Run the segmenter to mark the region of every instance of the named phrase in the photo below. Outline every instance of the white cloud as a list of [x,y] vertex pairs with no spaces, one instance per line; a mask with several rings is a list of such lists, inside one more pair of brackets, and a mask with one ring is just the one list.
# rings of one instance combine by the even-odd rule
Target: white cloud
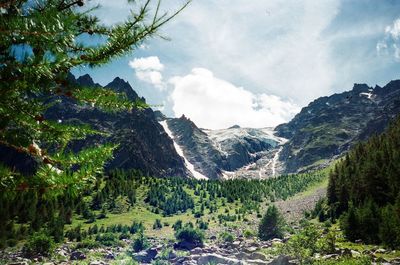
[[330,60],[330,40],[320,37],[339,11],[339,0],[314,1],[294,1],[287,4],[287,0],[264,1],[223,0],[219,1],[205,0],[195,1],[170,24],[165,27],[165,32],[173,39],[175,50],[183,54],[190,54],[189,61],[179,62],[186,64],[186,69],[201,66],[209,69],[222,78],[249,88],[254,93],[261,93],[276,94],[283,98],[290,98],[300,105],[305,105],[315,98],[332,93],[332,85],[337,79],[335,70]]
[[385,29],[385,33],[391,36],[393,39],[398,40],[400,36],[400,18],[393,21],[393,24],[386,27]]
[[400,61],[400,46],[399,48],[400,42],[399,43],[400,37],[400,17],[392,22],[392,24],[385,27],[385,35],[384,39],[378,42],[376,47],[378,55],[390,55],[394,57],[397,61]]
[[165,66],[162,64],[157,56],[149,56],[151,57],[137,58],[129,62],[129,66],[135,70],[136,75],[139,80],[149,83],[161,90],[165,90],[166,87],[163,81],[163,77],[161,73]]
[[171,95],[171,99],[175,116],[178,117],[184,114],[195,122],[200,127],[213,129],[224,128],[237,124],[243,127],[263,127],[274,126],[287,121],[299,111],[298,107],[292,103],[283,101],[278,96],[263,94],[255,94],[241,87],[238,87],[227,81],[215,77],[211,71],[203,68],[194,68],[187,76],[170,78],[170,82],[174,88]]
[[140,58],[136,58],[132,61],[129,62],[129,66],[136,70],[142,71],[153,70],[157,71],[161,71],[164,69],[164,65],[162,64],[157,56],[149,56],[151,57]]

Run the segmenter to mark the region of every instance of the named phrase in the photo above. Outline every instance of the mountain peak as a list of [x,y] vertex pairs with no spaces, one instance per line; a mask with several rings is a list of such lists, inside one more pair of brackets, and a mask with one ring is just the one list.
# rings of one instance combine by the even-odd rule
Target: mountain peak
[[109,83],[106,87],[111,88],[117,92],[121,93],[125,93],[129,99],[134,100],[138,99],[139,98],[138,94],[134,91],[132,87],[129,83],[123,79],[119,77],[115,77],[113,81]]
[[76,80],[80,85],[87,86],[94,86],[96,85],[93,80],[92,77],[88,74],[86,74],[81,76],[77,79]]
[[359,84],[355,83],[353,87],[353,91],[358,93],[362,92],[366,92],[370,89],[373,89],[366,84]]

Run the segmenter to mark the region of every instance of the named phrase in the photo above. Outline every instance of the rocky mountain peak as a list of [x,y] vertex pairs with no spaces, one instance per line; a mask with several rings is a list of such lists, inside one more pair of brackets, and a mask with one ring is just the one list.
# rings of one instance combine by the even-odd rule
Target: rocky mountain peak
[[[131,85],[126,81],[118,77],[117,76],[114,80],[105,86],[106,88],[110,88],[120,93],[125,93],[129,99],[134,100],[140,99],[139,98],[138,94],[134,91]],[[144,98],[140,98],[143,100],[144,102]]]
[[76,79],[76,81],[79,85],[91,87],[98,86],[100,86],[94,82],[92,78],[89,74],[84,74],[86,75],[83,75]]

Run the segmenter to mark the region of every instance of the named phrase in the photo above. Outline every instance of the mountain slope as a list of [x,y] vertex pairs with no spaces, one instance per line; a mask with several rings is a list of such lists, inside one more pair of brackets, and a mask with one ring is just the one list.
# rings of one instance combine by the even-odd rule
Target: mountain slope
[[[235,177],[264,178],[275,173],[275,168],[272,163],[274,155],[279,149],[278,145],[284,141],[281,138],[274,136],[271,129],[266,128],[262,129],[242,128],[235,126],[227,129],[215,130],[200,129],[189,119],[184,116],[180,118],[170,119],[166,120],[167,124],[173,135],[175,141],[182,150],[185,157],[194,167],[200,173],[210,178]],[[247,165],[253,165],[254,172],[248,172]],[[267,170],[268,165],[272,170]],[[260,173],[263,169],[264,173]]]
[[285,172],[295,172],[305,170],[323,165],[325,161],[329,160],[339,155],[348,150],[351,145],[359,140],[366,139],[372,134],[382,132],[390,120],[400,112],[400,80],[389,82],[386,86],[371,88],[364,84],[356,84],[351,91],[333,95],[328,97],[322,97],[317,99],[301,110],[289,123],[280,125],[276,129],[278,135],[290,139],[284,146],[280,158],[285,164]]
[[[106,166],[107,170],[116,169],[139,169],[145,174],[159,177],[174,176],[180,176],[184,177],[189,174],[186,168],[183,160],[176,152],[172,141],[158,122],[154,113],[150,108],[142,110],[134,109],[130,112],[110,113],[106,113],[92,107],[77,105],[74,101],[61,97],[62,103],[53,107],[46,112],[46,118],[66,122],[86,123],[90,125],[94,128],[109,133],[109,137],[99,136],[91,136],[84,140],[75,142],[70,146],[73,150],[77,151],[84,146],[109,142],[120,143],[119,147],[114,153],[114,159],[109,162]],[[128,83],[117,77],[110,83],[106,87],[113,89],[119,92],[125,92],[131,101],[140,98]],[[88,74],[75,80],[71,77],[71,82],[76,82],[82,85],[89,86],[97,86]]]

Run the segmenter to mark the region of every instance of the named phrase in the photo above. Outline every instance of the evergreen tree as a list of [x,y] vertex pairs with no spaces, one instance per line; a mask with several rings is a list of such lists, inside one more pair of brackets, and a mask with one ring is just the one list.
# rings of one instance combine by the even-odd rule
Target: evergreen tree
[[259,225],[258,234],[259,238],[262,240],[268,240],[274,238],[283,238],[284,234],[284,228],[285,224],[284,220],[282,216],[275,205],[271,205],[273,206],[269,206]]
[[[98,67],[105,64],[118,57],[132,51],[148,38],[155,35],[160,28],[184,8],[188,3],[172,15],[160,14],[160,1],[156,2],[154,14],[150,13],[151,0],[145,1],[144,5],[132,11],[126,22],[106,27],[93,13],[93,8],[87,10],[84,0],[52,0],[34,1],[23,0],[19,1],[2,1],[0,16],[0,74],[1,78],[0,101],[0,144],[34,158],[40,165],[34,177],[17,176],[12,167],[0,167],[1,186],[5,191],[26,190],[36,190],[42,193],[51,191],[55,193],[71,186],[70,192],[79,189],[85,184],[92,182],[98,173],[102,171],[105,161],[111,157],[116,145],[107,144],[84,149],[77,153],[69,152],[67,146],[73,140],[84,139],[87,135],[102,133],[83,125],[60,123],[46,118],[45,113],[50,106],[58,103],[57,99],[62,98],[71,100],[107,111],[125,111],[135,107],[145,107],[144,102],[130,102],[124,94],[120,94],[108,89],[80,87],[68,81],[68,74],[72,69],[82,66]],[[91,38],[95,37],[104,40],[95,46],[81,37]],[[135,4],[137,1],[127,0],[128,4]]]

